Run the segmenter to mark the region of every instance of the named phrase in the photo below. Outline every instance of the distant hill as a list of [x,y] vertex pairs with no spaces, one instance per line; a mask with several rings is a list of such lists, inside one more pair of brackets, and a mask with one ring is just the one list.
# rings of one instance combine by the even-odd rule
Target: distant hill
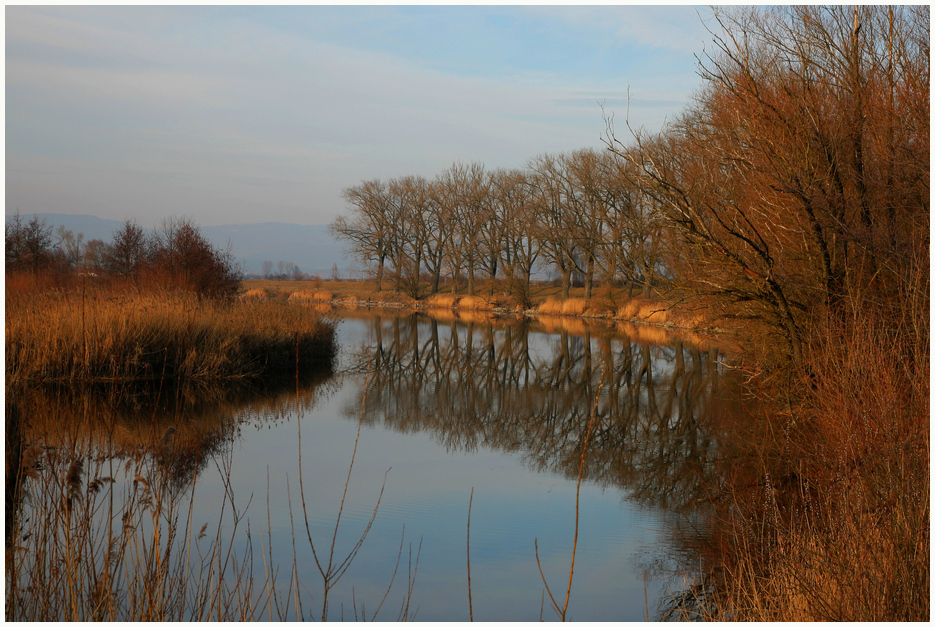
[[[329,234],[327,225],[304,225],[269,222],[257,224],[207,226],[201,228],[202,233],[217,247],[225,249],[230,241],[233,255],[243,265],[245,273],[260,273],[265,260],[273,261],[274,268],[279,261],[294,263],[303,273],[331,278],[333,264],[337,264],[339,273],[344,278],[352,271],[353,260],[347,253],[346,247]],[[22,219],[29,220],[35,215],[44,220],[56,231],[61,225],[77,234],[82,232],[85,241],[96,238],[110,243],[115,231],[122,226],[123,221],[102,219],[94,216],[41,213],[37,214],[22,214]],[[6,215],[6,222],[12,221],[13,216]]]

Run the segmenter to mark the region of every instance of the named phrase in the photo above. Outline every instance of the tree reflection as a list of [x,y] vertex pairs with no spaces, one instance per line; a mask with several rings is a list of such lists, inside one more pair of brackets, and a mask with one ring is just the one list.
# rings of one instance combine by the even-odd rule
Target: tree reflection
[[716,349],[703,349],[678,339],[668,345],[637,342],[619,330],[563,329],[547,334],[543,326],[529,319],[503,320],[441,320],[415,314],[373,320],[373,345],[360,347],[353,359],[352,369],[372,368],[370,389],[365,399],[361,391],[345,408],[346,416],[356,418],[363,401],[365,421],[403,432],[426,431],[449,450],[474,451],[482,446],[501,451],[521,453],[526,464],[537,471],[551,471],[575,480],[592,403],[603,368],[607,372],[584,468],[585,480],[626,489],[642,503],[679,510],[702,498],[706,487],[714,482],[715,439],[704,427],[703,415],[718,408],[722,373]]
[[298,381],[294,378],[270,379],[260,384],[197,385],[191,384],[180,386],[159,380],[139,385],[68,387],[52,387],[7,394],[7,413],[23,419],[14,421],[15,443],[8,432],[8,451],[20,451],[36,445],[48,455],[54,453],[70,460],[76,458],[127,460],[149,458],[175,491],[185,490],[211,459],[233,440],[245,422],[276,420],[310,408],[329,387],[322,385],[333,375],[328,371],[302,375]]

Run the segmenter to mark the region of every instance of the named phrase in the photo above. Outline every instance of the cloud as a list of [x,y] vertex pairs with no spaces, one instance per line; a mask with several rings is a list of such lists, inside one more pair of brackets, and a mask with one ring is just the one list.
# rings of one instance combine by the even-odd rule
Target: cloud
[[535,7],[535,11],[554,16],[577,28],[607,37],[611,37],[620,43],[690,54],[700,52],[703,41],[711,39],[702,20],[711,15],[711,10],[705,7],[677,6],[645,6],[627,5],[623,6],[561,6]]
[[223,80],[196,73],[165,70],[115,70],[16,60],[8,60],[6,66],[7,86],[32,88],[38,91],[56,93],[65,99],[83,98],[106,102],[109,107],[118,107],[129,102],[150,107],[178,104],[209,106],[222,106],[230,101],[228,91],[230,84]]
[[[333,24],[352,30],[355,19],[367,20],[374,31],[388,10],[293,8],[277,11],[205,8],[9,8],[7,15],[7,168],[41,168],[41,158],[57,160],[56,171],[75,171],[78,161],[95,164],[90,173],[32,178],[33,184],[8,186],[7,200],[25,205],[41,203],[46,211],[64,210],[69,192],[89,205],[106,189],[100,204],[124,202],[142,192],[154,198],[222,216],[221,206],[259,206],[272,195],[282,213],[269,218],[310,223],[328,221],[343,208],[340,190],[363,179],[417,174],[432,177],[455,161],[480,161],[491,167],[520,167],[534,155],[598,145],[605,128],[599,102],[612,111],[625,105],[625,86],[635,83],[630,110],[636,124],[653,127],[677,109],[686,81],[665,79],[675,70],[659,71],[650,79],[603,74],[599,66],[586,76],[559,65],[502,66],[493,76],[466,72],[452,62],[432,63],[433,48],[364,45],[353,37],[319,35]],[[587,31],[587,20],[599,15],[585,11],[568,36],[561,21],[578,14],[570,10],[530,26],[528,10],[497,9],[500,28],[530,28],[522,47],[500,49],[511,61],[533,52],[530,33],[555,28],[553,57],[574,56],[585,31],[613,38],[612,30]],[[461,9],[476,16],[455,50],[464,50],[473,33],[484,34],[482,9]],[[397,37],[419,38],[419,19],[393,19]],[[316,215],[309,212],[309,196],[315,196]]]
[[653,99],[618,97],[603,97],[595,95],[553,99],[551,103],[563,107],[585,107],[592,108],[596,105],[604,107],[605,109],[616,108],[677,108],[683,106],[685,101],[670,99]]

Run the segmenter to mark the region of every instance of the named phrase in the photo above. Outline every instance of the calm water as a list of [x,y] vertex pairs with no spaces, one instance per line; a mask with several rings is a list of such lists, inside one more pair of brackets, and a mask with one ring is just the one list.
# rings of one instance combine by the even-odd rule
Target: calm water
[[[321,618],[321,580],[306,534],[306,522],[319,559],[326,559],[340,509],[335,556],[342,561],[365,529],[379,500],[373,524],[357,556],[329,596],[329,619],[354,619],[354,604],[371,615],[386,593],[402,546],[399,570],[378,618],[395,621],[405,601],[407,585],[414,580],[409,616],[421,620],[468,620],[467,546],[470,499],[470,569],[473,619],[477,620],[554,620],[536,557],[557,601],[564,603],[575,530],[577,477],[584,473],[578,498],[578,539],[568,617],[574,620],[643,620],[647,609],[655,617],[659,600],[681,585],[671,555],[671,531],[686,520],[688,508],[703,481],[711,481],[716,442],[698,425],[714,406],[721,375],[715,350],[700,350],[677,341],[642,343],[615,329],[589,330],[578,320],[554,329],[526,321],[437,321],[424,316],[377,316],[355,314],[337,325],[341,349],[334,376],[263,390],[218,393],[158,394],[113,402],[74,401],[81,411],[118,415],[123,459],[138,440],[156,441],[169,425],[188,438],[193,432],[203,455],[197,461],[175,467],[183,501],[191,497],[190,478],[196,475],[192,528],[218,524],[218,513],[231,494],[243,518],[237,532],[243,536],[248,521],[255,551],[254,574],[263,579],[263,554],[281,569],[279,583],[285,589],[295,556],[296,577],[307,587],[305,609]],[[596,397],[598,401],[582,470],[581,453]],[[341,502],[357,437],[356,450],[342,510]]]

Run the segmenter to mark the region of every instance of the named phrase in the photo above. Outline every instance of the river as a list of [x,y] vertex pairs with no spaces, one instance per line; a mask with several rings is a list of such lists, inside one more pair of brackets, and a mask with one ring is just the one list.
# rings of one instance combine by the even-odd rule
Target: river
[[[550,595],[570,620],[635,621],[658,617],[663,603],[683,587],[674,534],[696,515],[694,506],[705,486],[715,482],[716,438],[705,430],[705,415],[721,407],[720,392],[726,375],[717,350],[656,331],[564,320],[497,319],[347,312],[337,323],[340,352],[332,373],[310,375],[258,389],[180,391],[163,387],[134,395],[61,393],[54,397],[22,400],[29,411],[70,417],[34,424],[30,442],[88,455],[88,481],[132,459],[152,458],[172,480],[174,497],[193,530],[215,530],[242,555],[249,539],[253,557],[248,568],[259,590],[275,568],[282,618],[295,618],[295,578],[305,618],[322,618],[323,576],[331,555],[332,572],[352,553],[345,572],[327,591],[328,619],[370,618],[379,607],[378,619],[524,621],[557,619]],[[235,528],[231,500],[240,518]]]

